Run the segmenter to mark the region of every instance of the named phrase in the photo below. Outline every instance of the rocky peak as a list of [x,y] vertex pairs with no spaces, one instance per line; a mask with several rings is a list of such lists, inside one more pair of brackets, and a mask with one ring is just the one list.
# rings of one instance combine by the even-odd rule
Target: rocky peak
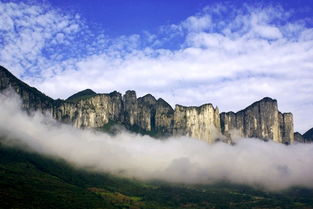
[[143,129],[145,131],[151,131],[155,130],[155,124],[156,104],[156,99],[150,94],[148,94],[144,96],[137,99],[138,107],[138,123],[139,127]]
[[305,143],[306,141],[302,134],[298,133],[300,132],[295,132],[294,135],[294,140],[297,144],[297,142],[300,143]]
[[292,113],[285,113],[283,114],[278,111],[277,101],[268,97],[266,97],[261,100],[254,103],[243,110],[236,113],[231,112],[227,113],[221,113],[221,126],[222,134],[231,138],[235,137],[232,132],[236,133],[237,136],[242,137],[254,137],[264,139],[266,140],[271,139],[277,142],[284,143],[293,143],[294,139]]
[[171,108],[173,110],[171,106],[172,105],[169,105],[166,101],[161,98],[160,97],[157,101],[157,105]]
[[156,100],[155,97],[154,97],[150,94],[148,94],[142,97],[138,98],[138,102],[141,103],[143,103],[147,105],[154,105],[156,104]]
[[[97,128],[105,126],[111,122],[121,124],[130,129],[144,133],[152,133],[162,135],[184,135],[210,142],[223,138],[222,134],[230,140],[236,137],[255,137],[288,144],[293,142],[295,136],[293,132],[293,118],[291,113],[280,113],[278,110],[277,101],[268,97],[263,98],[237,113],[231,112],[219,114],[218,107],[214,108],[212,104],[205,104],[198,107],[194,106],[189,107],[180,105],[176,105],[174,110],[167,102],[162,99],[156,100],[150,93],[137,99],[136,92],[129,90],[122,96],[119,92],[115,91],[108,94],[97,94],[93,91],[89,89],[79,92],[73,95],[66,100],[54,100],[21,81],[4,68],[0,66],[0,90],[11,87],[21,96],[25,110],[39,110],[51,112],[55,119],[72,124],[79,128],[86,127]],[[313,139],[313,129],[304,134],[309,139]]]
[[137,100],[136,92],[132,90],[127,90],[124,95],[123,98],[123,99],[126,103],[127,100],[127,102],[131,101],[133,102]]
[[126,125],[127,123],[129,127],[133,126],[137,124],[138,106],[136,92],[131,90],[127,90],[123,97],[124,113],[124,121],[123,121]]
[[311,128],[311,129],[304,133],[303,136],[307,142],[308,141],[313,142],[313,128]]
[[11,88],[20,95],[22,100],[23,108],[28,111],[33,110],[52,111],[52,107],[54,106],[55,101],[51,98],[42,93],[35,88],[30,86],[18,79],[6,69],[4,67],[0,66],[0,90],[5,90],[3,89]]
[[171,135],[173,134],[174,118],[174,111],[172,107],[165,101],[163,99],[159,98],[156,103],[155,109],[155,128],[156,132],[160,132],[162,136],[163,135]]

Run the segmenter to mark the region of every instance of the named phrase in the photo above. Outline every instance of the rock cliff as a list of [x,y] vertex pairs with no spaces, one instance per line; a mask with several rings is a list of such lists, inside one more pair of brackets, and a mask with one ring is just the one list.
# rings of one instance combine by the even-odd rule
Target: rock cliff
[[303,135],[298,132],[295,132],[294,135],[294,141],[298,143],[313,143],[313,128],[309,129],[311,130],[306,131]]
[[185,135],[189,136],[193,138],[201,139],[207,141],[211,143],[218,139],[220,135],[220,121],[219,112],[218,108],[214,108],[211,104],[206,104],[199,107],[187,107],[179,105],[176,105],[174,115],[174,129],[173,131],[174,135]]
[[219,114],[219,109],[211,104],[205,104],[199,107],[188,107],[180,105],[176,105],[174,110],[167,102],[162,99],[156,99],[150,94],[137,98],[136,91],[127,91],[123,96],[117,91],[107,94],[98,94],[89,89],[77,93],[65,100],[54,100],[34,88],[29,86],[15,77],[8,71],[4,68],[0,66],[0,90],[10,87],[14,90],[21,96],[23,104],[23,108],[29,111],[38,110],[49,113],[57,120],[74,125],[75,127],[82,128],[88,127],[93,128],[100,128],[105,126],[111,122],[120,124],[133,131],[158,136],[168,136],[175,135],[188,136],[210,142],[210,143],[220,139],[229,141],[237,137],[254,137],[288,144],[294,142],[293,121],[292,113],[279,113],[277,105],[277,101],[270,98],[265,98],[236,113],[232,112],[224,113]]
[[122,113],[123,107],[123,103],[121,94],[117,92],[113,92],[109,94],[98,94],[89,98],[80,100],[76,102],[68,102],[64,101],[53,107],[53,115],[56,119],[64,122],[73,124],[76,127],[81,128],[90,127],[95,128],[99,128],[103,126],[111,121],[121,121],[123,117]]
[[306,141],[304,137],[298,132],[295,132],[294,135],[294,141],[297,143],[306,143]]
[[264,98],[259,101],[254,103],[243,110],[236,113],[232,112],[225,113],[221,113],[221,130],[222,134],[230,138],[237,137],[252,137],[264,139],[271,139],[277,142],[289,144],[294,142],[293,117],[291,113],[279,113],[277,105],[277,101],[270,98]]
[[309,129],[311,130],[306,131],[303,135],[303,136],[307,142],[313,142],[313,128]]
[[0,91],[8,88],[12,88],[17,94],[19,94],[22,100],[22,107],[26,110],[52,110],[52,109],[57,102],[51,98],[45,95],[39,91],[35,88],[31,87],[18,79],[6,69],[4,67],[0,66]]

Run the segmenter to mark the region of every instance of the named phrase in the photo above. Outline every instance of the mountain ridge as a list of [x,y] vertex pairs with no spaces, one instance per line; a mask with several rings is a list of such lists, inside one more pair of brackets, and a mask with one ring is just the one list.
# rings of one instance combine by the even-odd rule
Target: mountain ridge
[[290,144],[294,142],[293,117],[291,113],[281,113],[278,109],[277,100],[267,97],[255,102],[244,109],[237,112],[224,112],[220,113],[217,106],[214,108],[213,104],[207,103],[200,106],[185,106],[177,104],[174,109],[162,98],[157,99],[150,94],[137,98],[136,92],[131,90],[126,91],[124,95],[116,91],[106,94],[98,94],[90,89],[87,89],[76,93],[65,100],[54,100],[34,88],[19,80],[4,67],[0,67],[0,90],[12,87],[16,93],[20,95],[23,103],[23,108],[27,110],[39,110],[44,112],[48,112],[57,120],[74,125],[75,127],[82,128],[86,127],[95,128],[99,128],[103,127],[111,121],[120,123],[128,129],[148,133],[155,133],[159,136],[173,136],[181,135],[199,139],[212,143],[217,140],[221,140],[230,143],[236,137],[254,137],[266,140],[273,140],[280,143]]
[[65,101],[76,102],[82,99],[88,98],[93,96],[97,95],[97,93],[90,89],[86,89],[81,91],[80,91],[67,98]]

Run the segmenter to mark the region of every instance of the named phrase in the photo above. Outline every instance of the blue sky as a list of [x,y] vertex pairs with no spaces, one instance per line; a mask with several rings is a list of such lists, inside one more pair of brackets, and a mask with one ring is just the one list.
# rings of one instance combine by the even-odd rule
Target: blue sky
[[271,5],[279,4],[286,9],[298,9],[302,12],[296,14],[294,18],[302,18],[311,15],[313,2],[309,0],[285,0],[281,1],[273,0],[248,1],[238,0],[227,1],[213,0],[173,0],[169,1],[163,0],[105,0],[95,0],[91,1],[87,0],[56,0],[52,1],[48,1],[54,6],[60,8],[63,10],[69,10],[73,12],[78,12],[91,24],[99,24],[110,36],[129,35],[145,30],[154,31],[161,25],[177,23],[194,14],[202,10],[204,7],[221,3],[240,7],[244,4]]
[[100,93],[115,91],[123,92],[129,89],[135,89],[139,97],[149,93],[163,98],[173,106],[177,103],[185,105],[198,105],[210,102],[219,107],[220,111],[237,111],[264,97],[269,96],[278,100],[280,110],[294,113],[296,131],[302,132],[313,127],[313,119],[307,115],[313,115],[313,29],[313,1],[306,0],[280,1],[224,1],[184,0],[178,1],[110,0],[102,1],[98,0],[38,1],[0,1],[0,63],[20,78],[54,98],[65,98],[82,89],[91,88]]

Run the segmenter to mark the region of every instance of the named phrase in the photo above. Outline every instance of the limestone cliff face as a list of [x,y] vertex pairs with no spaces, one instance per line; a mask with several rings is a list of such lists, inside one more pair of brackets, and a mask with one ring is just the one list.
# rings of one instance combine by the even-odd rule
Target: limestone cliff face
[[135,91],[127,91],[124,96],[123,98],[124,106],[124,119],[123,123],[127,126],[133,129],[140,131],[153,131],[155,127],[155,112],[156,100],[153,96],[149,94],[144,96],[137,99]]
[[53,115],[56,119],[64,122],[71,123],[76,127],[80,128],[89,127],[95,128],[104,126],[106,124],[110,121],[121,121],[123,117],[122,113],[123,107],[122,97],[120,93],[116,92],[113,92],[109,94],[99,94],[90,98],[81,100],[75,103],[69,102],[63,102],[59,105],[54,108]]
[[160,132],[163,135],[171,135],[173,134],[174,120],[174,111],[170,105],[167,102],[160,98],[159,100],[158,98],[155,108],[155,130],[156,132]]
[[156,100],[152,95],[148,94],[138,99],[135,91],[127,91],[123,96],[116,91],[109,94],[97,94],[89,89],[77,93],[66,100],[53,100],[36,89],[29,86],[15,77],[8,71],[4,68],[0,66],[0,90],[10,87],[14,90],[21,96],[23,104],[23,108],[28,111],[37,110],[44,112],[49,112],[57,120],[67,123],[72,124],[76,127],[81,128],[87,127],[94,128],[103,127],[111,121],[121,124],[130,130],[137,131],[142,133],[160,136],[183,135],[207,141],[211,143],[218,139],[228,138],[228,140],[237,137],[254,137],[273,140],[277,142],[289,144],[294,142],[293,121],[292,113],[279,113],[277,105],[277,101],[270,98],[265,98],[236,113],[232,112],[224,113],[219,114],[218,107],[214,108],[211,104],[206,104],[199,107],[188,107],[176,105],[175,110],[165,101],[161,99]]
[[137,100],[136,93],[135,91],[129,91],[131,90],[127,91],[123,97],[124,109],[124,123],[130,125],[128,126],[133,126],[137,124],[138,110],[138,104]]
[[279,119],[280,128],[280,132],[281,142],[285,144],[295,143],[294,142],[294,134],[293,119],[293,115],[290,113],[280,113],[279,111],[279,115],[280,121]]
[[224,135],[232,138],[232,131],[237,130],[236,134],[237,134],[241,137],[253,137],[265,139],[271,139],[277,142],[282,143],[294,143],[293,120],[292,113],[285,113],[283,114],[278,111],[277,101],[270,98],[265,98],[254,103],[248,107],[243,110],[236,113],[231,112],[227,113],[221,113],[221,130]]
[[302,136],[299,132],[295,132],[294,135],[294,141],[297,143],[306,143],[306,141],[304,137],[303,138],[303,134]]
[[217,139],[220,132],[220,121],[219,112],[218,108],[214,108],[211,104],[206,104],[199,107],[187,107],[179,105],[176,105],[174,115],[174,135],[186,135],[194,138],[201,139],[207,141],[211,143]]
[[141,128],[142,130],[147,131],[154,131],[155,129],[155,124],[156,104],[156,99],[150,94],[145,95],[145,96],[138,98],[137,103],[138,103],[137,126]]

